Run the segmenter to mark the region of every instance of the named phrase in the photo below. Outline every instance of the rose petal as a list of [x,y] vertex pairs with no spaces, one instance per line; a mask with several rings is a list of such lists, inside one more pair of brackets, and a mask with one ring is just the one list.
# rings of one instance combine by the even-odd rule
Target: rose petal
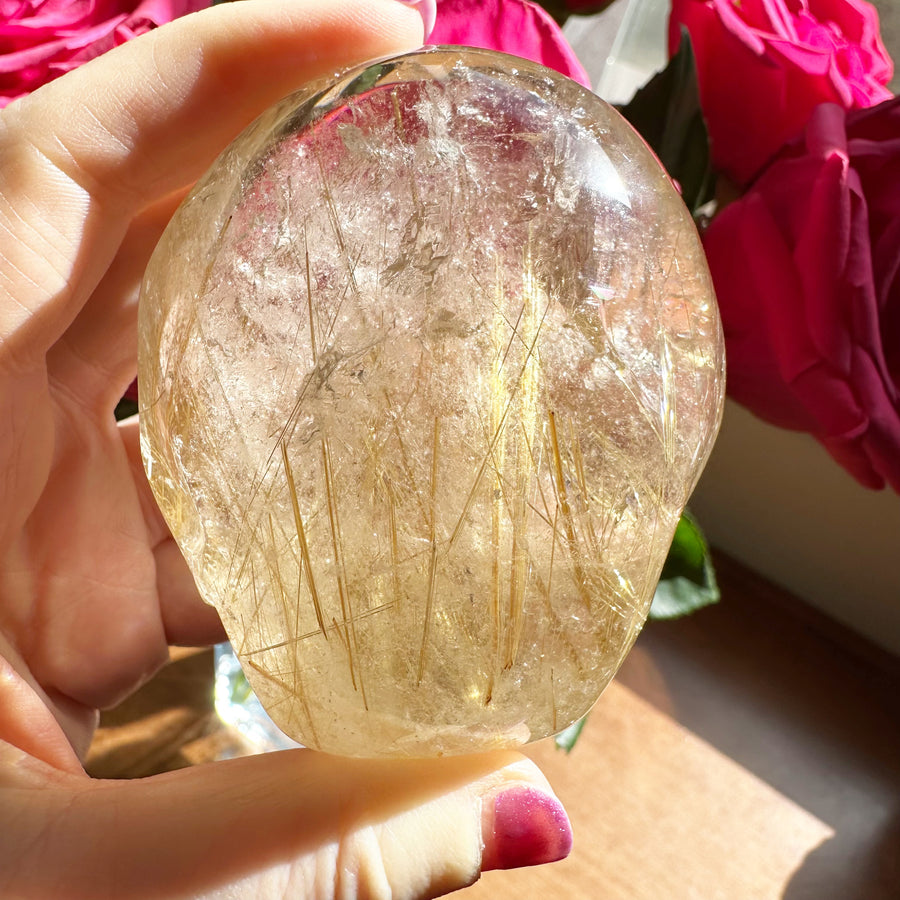
[[454,44],[496,50],[526,58],[554,69],[590,88],[589,77],[556,22],[540,7],[526,0],[439,0],[436,25],[429,40],[434,44]]
[[746,193],[713,219],[704,240],[723,318],[728,356],[729,393],[759,416],[779,426],[807,430],[862,484],[876,489],[888,484],[900,492],[900,223],[900,144],[895,117],[900,116],[900,105],[895,100],[862,113],[849,113],[830,103],[815,109],[804,137],[788,144]]
[[709,128],[715,165],[740,185],[747,185],[784,144],[802,132],[814,108],[824,101],[838,102],[845,109],[874,105],[892,96],[886,87],[894,67],[880,37],[876,9],[862,0],[713,0],[673,0],[669,25],[669,49],[673,54],[679,44],[682,25],[690,32],[697,62],[702,108]]
[[728,368],[728,390],[731,396],[777,426],[798,430],[814,430],[817,422],[787,388],[787,381],[779,355],[787,351],[792,359],[800,359],[799,369],[815,366],[817,359],[812,346],[779,347],[781,341],[804,340],[803,318],[793,301],[801,289],[788,246],[781,236],[765,203],[755,196],[750,196],[730,206],[714,219],[705,236],[704,241],[721,311],[726,340]]
[[0,107],[94,57],[152,28],[209,5],[203,0],[147,0],[124,2],[120,0],[46,0],[42,2],[16,2],[0,4]]

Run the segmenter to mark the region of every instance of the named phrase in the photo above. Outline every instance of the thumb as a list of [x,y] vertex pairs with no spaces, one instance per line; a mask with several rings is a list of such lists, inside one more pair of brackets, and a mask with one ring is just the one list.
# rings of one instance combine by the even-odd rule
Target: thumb
[[296,897],[311,900],[360,897],[430,898],[475,882],[482,870],[537,864],[563,858],[571,847],[571,831],[565,814],[540,771],[522,755],[510,752],[436,760],[391,761],[345,759],[305,750],[293,750],[201,766],[131,782],[91,781],[47,769],[50,783],[35,791],[34,773],[25,778],[25,788],[10,793],[0,785],[3,832],[16,838],[0,854],[15,853],[15,864],[1,870],[17,873],[9,896],[75,898],[254,898]]

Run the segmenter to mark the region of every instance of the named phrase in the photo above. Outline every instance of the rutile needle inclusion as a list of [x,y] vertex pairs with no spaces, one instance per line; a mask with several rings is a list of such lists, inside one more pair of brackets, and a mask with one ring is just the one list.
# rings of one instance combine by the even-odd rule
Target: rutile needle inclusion
[[354,756],[436,756],[515,746],[562,730],[592,707],[639,633],[678,518],[714,441],[723,405],[723,342],[710,279],[697,233],[673,185],[637,135],[601,100],[560,75],[522,60],[482,50],[433,48],[372,64],[302,90],[270,110],[227,149],[172,219],[147,269],[140,306],[141,447],[152,489],[206,601],[216,606],[254,690],[278,726],[309,747]]

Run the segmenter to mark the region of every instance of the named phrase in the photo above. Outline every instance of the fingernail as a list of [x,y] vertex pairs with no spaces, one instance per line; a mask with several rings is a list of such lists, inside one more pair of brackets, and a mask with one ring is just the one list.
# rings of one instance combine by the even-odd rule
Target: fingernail
[[520,785],[503,790],[486,809],[483,824],[484,848],[482,858],[482,871],[509,869],[550,863],[565,858],[571,850],[573,838],[570,824],[564,808],[555,797],[531,786]]
[[435,25],[437,14],[437,9],[436,0],[400,0],[400,1],[413,8],[420,14],[424,24],[424,37],[426,41],[431,34]]

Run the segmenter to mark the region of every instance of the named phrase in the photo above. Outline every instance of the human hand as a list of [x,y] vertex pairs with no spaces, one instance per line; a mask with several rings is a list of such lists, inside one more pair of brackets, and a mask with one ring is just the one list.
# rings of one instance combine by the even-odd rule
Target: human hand
[[11,898],[271,897],[434,896],[474,881],[481,870],[549,861],[567,853],[571,835],[565,815],[535,766],[516,753],[406,762],[348,760],[300,750],[213,764],[133,782],[91,781],[80,763],[96,723],[97,710],[117,703],[163,664],[169,644],[214,642],[222,637],[217,615],[203,603],[151,496],[140,462],[136,420],[116,425],[112,410],[136,370],[137,287],[149,254],[181,196],[227,142],[267,106],[309,79],[370,58],[418,47],[423,37],[422,18],[394,0],[256,0],[219,6],[169,24],[75,70],[0,112],[0,830],[0,896]]

